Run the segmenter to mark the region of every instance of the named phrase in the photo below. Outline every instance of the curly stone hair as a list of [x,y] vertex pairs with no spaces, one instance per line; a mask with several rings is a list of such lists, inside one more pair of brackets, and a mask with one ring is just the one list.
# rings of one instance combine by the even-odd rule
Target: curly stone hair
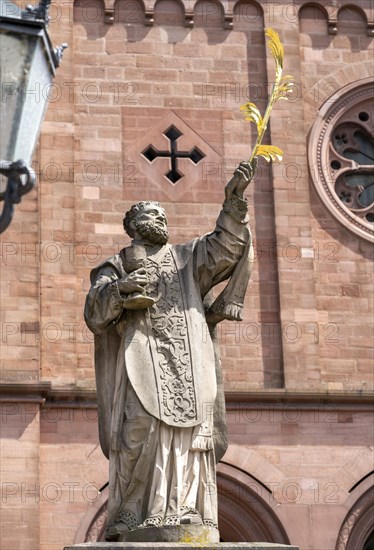
[[145,207],[153,205],[159,207],[163,208],[160,203],[156,201],[140,201],[131,207],[131,209],[125,213],[125,217],[123,219],[123,226],[126,233],[132,238],[134,237],[134,232],[130,225],[131,221],[137,217],[137,216]]

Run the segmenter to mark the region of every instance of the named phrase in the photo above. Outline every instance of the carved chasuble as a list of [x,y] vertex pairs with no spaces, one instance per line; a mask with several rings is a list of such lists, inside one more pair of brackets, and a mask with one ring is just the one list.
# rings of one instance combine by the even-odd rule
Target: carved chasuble
[[[147,295],[156,300],[155,304],[147,310],[135,311],[128,311],[126,315],[126,335],[125,358],[129,379],[144,408],[151,414],[172,426],[195,426],[205,420],[206,414],[212,414],[212,409],[208,404],[214,404],[216,393],[215,375],[213,370],[214,362],[214,352],[209,340],[203,341],[203,328],[199,314],[199,323],[195,322],[196,308],[186,302],[171,245],[166,245],[154,255],[147,256],[146,267],[148,278]],[[201,391],[199,381],[208,374],[206,370],[212,370],[211,376],[212,382],[208,391]],[[196,343],[191,347],[191,340]]]
[[168,250],[159,264],[150,258],[147,259],[146,267],[149,278],[149,295],[157,300],[149,313],[149,328],[154,337],[151,341],[151,350],[154,361],[154,369],[160,401],[161,416],[167,417],[173,422],[180,424],[197,418],[197,408],[191,361],[191,353],[186,318],[178,273],[170,251]]

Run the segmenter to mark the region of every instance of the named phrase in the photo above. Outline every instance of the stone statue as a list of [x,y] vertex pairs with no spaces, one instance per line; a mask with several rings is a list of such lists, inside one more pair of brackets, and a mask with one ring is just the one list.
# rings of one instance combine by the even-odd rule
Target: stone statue
[[[224,403],[218,347],[215,336],[215,325],[224,319],[241,320],[243,303],[253,260],[252,238],[248,228],[247,203],[242,195],[255,172],[255,162],[240,164],[225,190],[225,200],[214,231],[188,243],[175,246],[168,244],[167,215],[158,202],[144,201],[133,206],[124,218],[124,229],[132,239],[132,244],[94,269],[91,274],[91,287],[84,306],[86,323],[95,336],[95,363],[97,386],[100,442],[104,453],[109,460],[109,488],[107,540],[148,542],[185,541],[218,542],[219,538],[217,523],[217,498],[215,464],[222,456],[227,446]],[[210,292],[215,285],[229,278],[228,284],[214,302]]]

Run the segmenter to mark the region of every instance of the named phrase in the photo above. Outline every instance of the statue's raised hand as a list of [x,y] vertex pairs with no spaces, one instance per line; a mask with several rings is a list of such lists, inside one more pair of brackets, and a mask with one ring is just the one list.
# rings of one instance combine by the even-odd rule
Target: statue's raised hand
[[241,162],[238,167],[235,171],[233,176],[226,186],[225,190],[225,194],[226,200],[229,200],[232,196],[234,194],[240,198],[243,198],[243,194],[245,190],[254,176],[256,171],[257,165],[257,158],[255,157],[252,162]]

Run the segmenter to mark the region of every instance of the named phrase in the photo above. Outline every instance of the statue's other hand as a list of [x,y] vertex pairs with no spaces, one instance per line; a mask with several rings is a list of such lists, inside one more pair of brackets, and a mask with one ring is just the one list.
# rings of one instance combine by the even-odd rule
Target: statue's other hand
[[117,282],[119,290],[122,293],[127,294],[138,291],[142,292],[144,288],[148,281],[147,274],[146,270],[144,268],[140,268],[128,274]]
[[252,162],[241,162],[238,167],[235,171],[232,179],[228,183],[225,189],[225,194],[227,201],[234,194],[241,198],[242,198],[245,190],[254,176],[256,171],[257,165],[257,158],[255,157]]

